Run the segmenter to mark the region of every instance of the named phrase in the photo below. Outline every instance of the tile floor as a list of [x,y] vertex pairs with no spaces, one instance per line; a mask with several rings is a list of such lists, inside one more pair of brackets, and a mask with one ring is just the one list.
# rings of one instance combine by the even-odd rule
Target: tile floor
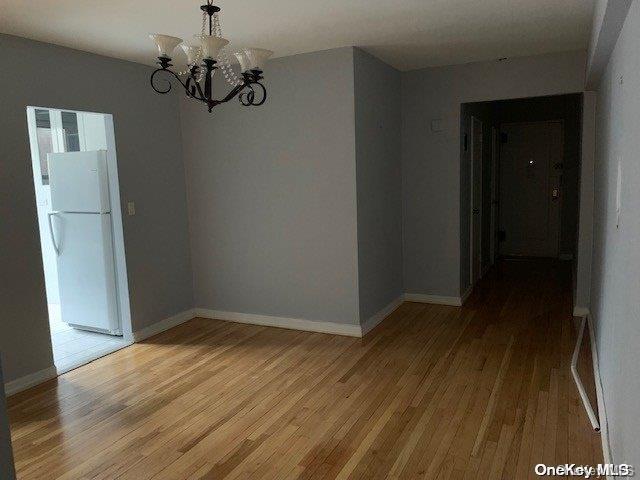
[[49,314],[54,362],[59,373],[66,371],[129,345],[122,337],[80,330],[71,327],[62,321],[59,305],[49,304]]

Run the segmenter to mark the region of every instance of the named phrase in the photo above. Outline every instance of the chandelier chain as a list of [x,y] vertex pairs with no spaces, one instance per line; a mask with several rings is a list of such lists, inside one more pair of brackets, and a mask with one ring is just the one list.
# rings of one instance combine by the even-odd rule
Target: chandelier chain
[[[206,12],[202,12],[202,17],[201,34],[205,35],[207,15]],[[185,69],[178,72],[178,75],[182,76],[191,74],[189,64]],[[197,64],[201,59],[201,53],[199,51],[194,60],[194,64]],[[204,74],[202,71],[198,74],[197,81],[200,82],[204,76]]]
[[[241,82],[239,78],[232,68],[229,55],[228,47],[224,47],[220,53],[219,60],[219,64],[224,77],[228,84],[235,86],[239,85]],[[215,36],[222,38],[222,30],[218,11],[213,16],[213,28]]]

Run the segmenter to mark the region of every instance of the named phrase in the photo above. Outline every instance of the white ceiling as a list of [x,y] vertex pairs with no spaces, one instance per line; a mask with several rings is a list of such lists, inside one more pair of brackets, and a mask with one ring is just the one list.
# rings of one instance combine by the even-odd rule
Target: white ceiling
[[[221,5],[223,35],[235,44],[270,48],[279,56],[353,45],[361,47],[400,70],[409,70],[423,67],[572,50],[586,50],[594,0],[269,0],[219,0],[216,4]],[[33,3],[22,0],[0,0],[0,32],[11,34],[150,65],[155,62],[155,49],[146,34],[158,32],[189,39],[200,30],[201,21],[199,6],[205,0],[39,0]]]

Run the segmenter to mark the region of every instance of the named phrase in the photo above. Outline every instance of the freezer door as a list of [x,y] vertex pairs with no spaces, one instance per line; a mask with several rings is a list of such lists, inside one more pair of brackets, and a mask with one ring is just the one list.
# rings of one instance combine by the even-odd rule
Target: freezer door
[[52,239],[58,253],[57,262],[62,320],[70,325],[81,328],[113,334],[121,334],[117,301],[114,260],[110,214],[66,213],[57,212],[52,215]]
[[52,211],[69,212],[98,213],[110,213],[109,188],[106,157],[106,150],[97,150],[97,151],[54,153],[47,154],[51,197],[51,207]]

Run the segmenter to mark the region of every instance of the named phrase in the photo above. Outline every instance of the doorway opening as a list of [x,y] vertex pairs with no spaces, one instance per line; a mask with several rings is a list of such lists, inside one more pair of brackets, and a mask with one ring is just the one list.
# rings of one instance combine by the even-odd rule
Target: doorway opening
[[469,292],[499,258],[549,258],[572,262],[577,252],[581,141],[582,94],[568,94],[563,95],[483,102],[463,103],[461,108],[461,292]]
[[129,345],[132,341],[129,298],[124,247],[113,121],[112,115],[96,113],[36,107],[27,107],[27,115],[36,203],[54,363],[59,374]]

